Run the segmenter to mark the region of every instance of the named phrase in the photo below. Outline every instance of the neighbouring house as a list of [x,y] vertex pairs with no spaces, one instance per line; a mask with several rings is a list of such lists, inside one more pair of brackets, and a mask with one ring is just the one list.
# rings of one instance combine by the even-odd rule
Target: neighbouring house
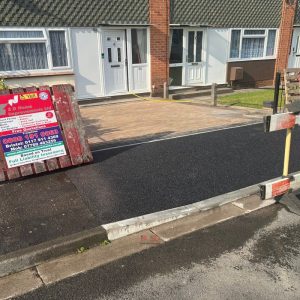
[[0,76],[5,78],[10,87],[51,85],[59,83],[70,83],[75,85],[78,99],[89,99],[134,93],[144,93],[161,94],[165,82],[173,89],[191,86],[205,86],[214,83],[223,84],[230,83],[230,76],[232,68],[243,68],[243,75],[238,84],[251,86],[272,85],[274,70],[283,68],[290,51],[290,39],[295,21],[295,27],[290,65],[296,65],[299,45],[300,19],[299,11],[295,16],[296,4],[291,0],[218,0],[214,1],[202,0],[71,0],[22,0],[0,0]]

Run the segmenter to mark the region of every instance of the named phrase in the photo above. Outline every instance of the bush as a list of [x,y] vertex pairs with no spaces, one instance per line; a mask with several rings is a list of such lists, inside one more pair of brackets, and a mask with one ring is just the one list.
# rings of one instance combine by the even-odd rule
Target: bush
[[8,87],[5,82],[3,78],[0,78],[0,90],[8,89]]

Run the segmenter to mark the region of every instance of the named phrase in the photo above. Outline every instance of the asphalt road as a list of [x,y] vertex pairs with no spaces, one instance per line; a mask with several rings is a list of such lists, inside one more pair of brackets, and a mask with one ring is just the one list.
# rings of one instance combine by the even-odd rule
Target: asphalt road
[[[90,210],[98,220],[100,224],[105,224],[193,203],[268,180],[282,175],[283,156],[285,136],[285,131],[266,134],[263,130],[264,125],[260,124],[219,131],[133,146],[107,150],[94,153],[95,164],[67,171],[67,174],[87,204]],[[295,129],[293,136],[291,171],[300,171],[300,131]]]
[[111,300],[128,299],[132,300],[147,299],[163,299],[167,300],[198,299],[218,300],[229,299],[276,299],[280,300],[299,299],[300,291],[300,217],[287,211],[282,206],[278,204],[247,215],[193,233],[172,241],[111,263],[107,265],[47,287],[42,288],[19,298],[19,300],[51,299],[80,300],[100,299]]

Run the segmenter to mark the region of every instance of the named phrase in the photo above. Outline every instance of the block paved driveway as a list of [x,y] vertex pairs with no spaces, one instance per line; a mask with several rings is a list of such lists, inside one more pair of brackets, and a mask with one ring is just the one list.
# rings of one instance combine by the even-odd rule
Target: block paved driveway
[[261,122],[264,115],[270,114],[270,110],[262,110],[247,108],[219,107],[215,107],[201,104],[200,100],[187,103],[159,102],[138,100],[129,102],[85,106],[81,106],[81,112],[85,125],[86,131],[89,141],[92,145],[101,143],[108,144],[135,140],[168,137],[179,134],[189,133],[216,127],[226,127],[247,122]]

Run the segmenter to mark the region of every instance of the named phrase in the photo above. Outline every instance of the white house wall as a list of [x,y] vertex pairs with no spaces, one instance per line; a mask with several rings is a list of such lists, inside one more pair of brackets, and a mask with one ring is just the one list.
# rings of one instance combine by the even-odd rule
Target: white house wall
[[7,85],[11,88],[24,87],[22,88],[35,86],[37,87],[47,85],[51,86],[59,84],[69,84],[74,85],[74,76],[72,75],[57,75],[55,76],[37,76],[31,77],[29,76],[27,77],[9,78],[5,80]]
[[213,83],[222,84],[226,83],[226,74],[228,57],[228,53],[230,45],[230,29],[220,29],[207,29],[207,67],[206,84],[210,85]]
[[[291,48],[289,59],[289,64],[287,65],[291,68],[300,68],[300,57],[295,56],[298,54],[299,56],[300,52],[300,46],[298,42],[298,41],[300,34],[300,28],[296,27],[294,29]],[[297,48],[298,46],[298,50]]]
[[77,97],[80,99],[87,99],[91,98],[100,97],[103,95],[102,88],[101,76],[102,70],[100,70],[100,58],[99,51],[100,45],[98,32],[90,28],[71,29],[71,40],[73,55],[73,66],[75,74],[75,86],[77,93]]

